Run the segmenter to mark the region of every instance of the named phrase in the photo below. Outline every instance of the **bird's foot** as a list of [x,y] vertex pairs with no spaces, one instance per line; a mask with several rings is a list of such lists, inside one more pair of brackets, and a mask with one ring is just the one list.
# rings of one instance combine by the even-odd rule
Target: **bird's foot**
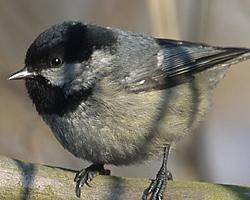
[[76,182],[75,193],[76,191],[76,196],[79,197],[81,196],[81,188],[85,183],[87,186],[91,186],[89,184],[92,179],[96,176],[101,175],[110,175],[110,170],[106,170],[104,169],[104,165],[98,164],[92,164],[91,166],[87,167],[87,168],[82,170],[77,173],[74,179],[74,182]]
[[164,156],[162,165],[156,176],[156,179],[152,181],[148,188],[145,189],[142,196],[142,200],[147,200],[150,195],[150,200],[162,200],[164,191],[166,187],[167,181],[172,180],[173,180],[173,177],[171,172],[167,170],[167,160],[169,152],[169,146],[165,148],[164,149]]
[[147,200],[148,196],[151,195],[150,198],[150,200],[161,200],[163,196],[163,194],[165,190],[167,182],[168,179],[169,181],[169,176],[163,172],[159,171],[159,172],[156,177],[156,179],[152,180],[152,181],[148,188],[144,190],[142,198],[142,200]]

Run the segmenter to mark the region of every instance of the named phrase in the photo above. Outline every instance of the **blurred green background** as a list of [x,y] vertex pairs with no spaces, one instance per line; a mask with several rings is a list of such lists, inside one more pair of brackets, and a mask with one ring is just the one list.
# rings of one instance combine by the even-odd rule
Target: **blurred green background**
[[[143,32],[158,37],[188,40],[222,46],[250,47],[250,2],[243,0],[139,0],[70,0],[39,0],[35,1],[29,0],[0,0],[0,112],[0,154],[24,160],[75,169],[84,168],[89,164],[76,158],[61,147],[45,124],[41,120],[27,95],[23,81],[9,82],[6,78],[16,70],[22,67],[24,63],[24,57],[27,49],[35,37],[45,29],[54,24],[67,20],[78,20],[104,26],[111,26],[138,32]],[[250,139],[250,60],[232,67],[215,91],[213,108],[198,134],[196,134],[177,145],[176,149],[171,153],[169,165],[175,179],[201,180],[215,182],[237,184],[250,184],[250,147],[249,143]],[[110,166],[114,175],[120,175],[136,177],[154,177],[161,161],[152,160],[140,165],[121,168]]]

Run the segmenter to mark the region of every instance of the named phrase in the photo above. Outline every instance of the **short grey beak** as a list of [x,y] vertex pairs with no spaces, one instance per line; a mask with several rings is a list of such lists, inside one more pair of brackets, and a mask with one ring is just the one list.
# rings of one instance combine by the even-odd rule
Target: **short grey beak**
[[12,80],[23,79],[32,77],[36,74],[33,72],[28,72],[27,67],[24,67],[24,68],[16,72],[9,77],[8,80]]

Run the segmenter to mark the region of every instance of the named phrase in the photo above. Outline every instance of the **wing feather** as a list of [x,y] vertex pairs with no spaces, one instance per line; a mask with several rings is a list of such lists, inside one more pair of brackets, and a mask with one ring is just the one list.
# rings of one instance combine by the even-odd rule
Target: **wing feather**
[[156,42],[160,45],[159,51],[157,54],[157,62],[156,64],[155,59],[156,54],[151,57],[147,58],[147,62],[143,62],[142,66],[138,66],[138,70],[134,72],[130,73],[130,77],[128,77],[127,87],[129,91],[133,92],[137,92],[146,91],[154,89],[162,89],[175,86],[186,82],[191,80],[194,74],[215,66],[225,63],[230,64],[228,61],[236,59],[242,55],[250,52],[250,49],[240,48],[230,48],[214,47],[206,45],[182,41],[163,39],[156,39]]

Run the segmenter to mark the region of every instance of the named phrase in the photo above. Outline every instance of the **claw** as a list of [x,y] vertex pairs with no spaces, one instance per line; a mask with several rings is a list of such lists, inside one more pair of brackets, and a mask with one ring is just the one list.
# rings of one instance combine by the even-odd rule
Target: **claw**
[[100,175],[110,175],[110,171],[104,169],[103,165],[97,164],[96,164],[91,165],[91,166],[76,173],[76,175],[74,179],[74,182],[76,182],[75,192],[77,197],[80,197],[81,195],[81,186],[82,188],[85,184],[86,185],[90,187],[92,186],[89,184],[95,176]]
[[169,171],[167,171],[167,180],[173,181],[173,176],[171,172]]
[[79,199],[81,195],[81,189],[77,183],[75,190],[76,195]]

